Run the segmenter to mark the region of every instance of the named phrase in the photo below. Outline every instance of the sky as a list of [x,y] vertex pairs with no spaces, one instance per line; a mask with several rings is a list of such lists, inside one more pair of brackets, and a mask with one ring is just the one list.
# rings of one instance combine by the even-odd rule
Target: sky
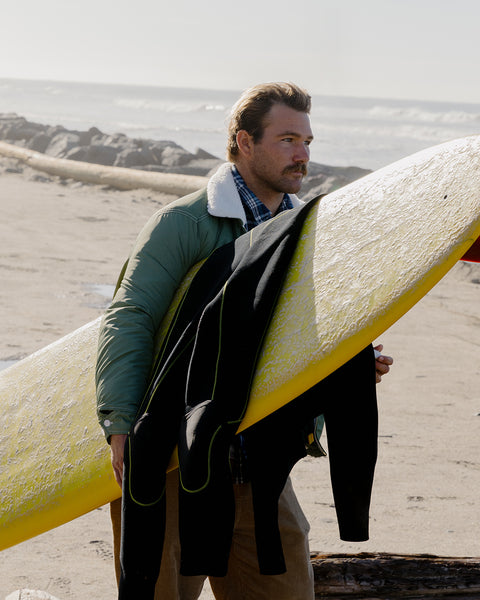
[[258,82],[278,80],[294,81],[315,94],[480,103],[480,0],[470,0],[261,0],[168,0],[2,0],[0,11],[0,78],[55,80],[241,90]]

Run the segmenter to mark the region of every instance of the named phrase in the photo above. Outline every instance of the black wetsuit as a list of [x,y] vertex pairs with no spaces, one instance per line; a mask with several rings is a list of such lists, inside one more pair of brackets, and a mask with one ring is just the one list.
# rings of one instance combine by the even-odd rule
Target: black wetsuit
[[[152,598],[160,565],[165,523],[165,473],[172,452],[178,443],[180,476],[179,509],[182,575],[226,575],[234,520],[234,501],[229,459],[229,448],[246,408],[257,357],[305,218],[312,206],[312,202],[299,208],[285,212],[214,252],[195,276],[175,316],[158,359],[153,380],[128,439],[125,452],[122,531],[120,600]],[[373,350],[370,346],[340,369],[300,397],[243,432],[253,495],[259,568],[263,574],[277,574],[286,571],[278,526],[278,499],[292,466],[305,454],[303,428],[317,414],[324,413],[328,433],[332,482],[341,537],[347,540],[368,540],[368,515],[377,445],[377,420]]]

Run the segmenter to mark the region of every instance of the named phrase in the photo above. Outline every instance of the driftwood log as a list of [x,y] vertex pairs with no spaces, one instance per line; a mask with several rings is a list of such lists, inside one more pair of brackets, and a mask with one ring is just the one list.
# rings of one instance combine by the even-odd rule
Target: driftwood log
[[312,553],[312,562],[315,578],[315,600],[352,600],[356,599],[369,600],[480,600],[480,558],[441,557],[429,555],[402,555],[361,553],[356,555],[336,554],[320,554]]
[[199,190],[207,184],[208,179],[204,177],[166,173],[151,172],[121,167],[107,166],[54,157],[0,141],[0,155],[19,160],[33,168],[47,173],[65,178],[71,178],[79,181],[102,185],[106,185],[124,190],[140,188],[146,188],[169,194],[180,196]]

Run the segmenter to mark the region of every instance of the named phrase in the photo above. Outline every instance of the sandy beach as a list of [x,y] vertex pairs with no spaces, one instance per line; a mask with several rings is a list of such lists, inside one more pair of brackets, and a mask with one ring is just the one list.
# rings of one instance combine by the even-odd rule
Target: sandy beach
[[[480,360],[480,265],[459,263],[422,301],[379,339],[395,360],[393,370],[378,387],[380,418],[379,453],[371,512],[371,541],[357,545],[339,541],[328,471],[328,459],[305,458],[294,468],[293,479],[299,498],[311,525],[311,550],[321,552],[362,552],[429,553],[444,556],[480,556],[479,498],[480,494]],[[141,226],[154,211],[173,197],[145,190],[119,191],[80,183],[66,182],[23,167],[12,160],[0,158],[0,274],[0,363],[20,359],[102,314],[120,269]],[[105,506],[72,522],[0,553],[0,600],[16,590],[26,588],[45,591],[61,600],[116,599],[109,515]],[[202,600],[213,598],[206,589]]]

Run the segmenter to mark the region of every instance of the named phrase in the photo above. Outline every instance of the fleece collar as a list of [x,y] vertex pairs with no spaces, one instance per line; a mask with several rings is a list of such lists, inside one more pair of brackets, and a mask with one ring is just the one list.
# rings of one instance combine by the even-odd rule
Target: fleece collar
[[[243,225],[246,226],[246,216],[232,173],[232,164],[228,162],[221,165],[215,173],[210,179],[207,185],[207,196],[208,200],[207,205],[209,214],[216,217],[241,219]],[[288,194],[294,207],[304,204],[295,194]]]

